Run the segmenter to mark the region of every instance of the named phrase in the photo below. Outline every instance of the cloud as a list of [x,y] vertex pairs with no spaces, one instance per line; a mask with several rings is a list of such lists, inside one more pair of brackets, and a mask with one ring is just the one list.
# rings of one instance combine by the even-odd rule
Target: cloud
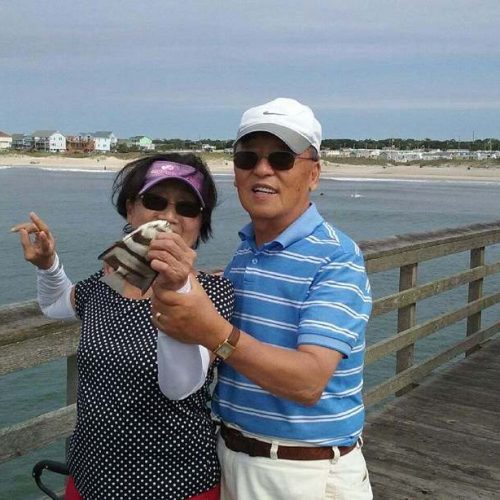
[[[179,112],[169,130],[187,130],[195,109],[202,109],[215,135],[229,127],[222,120],[235,116],[248,106],[282,95],[297,97],[320,111],[407,110],[468,110],[478,112],[498,109],[500,76],[498,30],[500,23],[500,3],[496,0],[424,0],[330,1],[262,0],[207,2],[192,0],[151,0],[142,4],[128,0],[86,1],[53,0],[50,4],[23,0],[2,6],[2,28],[0,36],[1,93],[14,97],[0,112],[0,126],[9,129],[31,128],[30,121],[63,121],[76,129],[93,127],[80,125],[79,120],[88,116],[88,109],[103,110],[107,124],[119,123],[133,134],[134,122],[143,122],[137,115],[156,111],[172,116],[172,110]],[[499,120],[487,115],[491,130],[500,128]],[[161,134],[160,121],[144,119]],[[55,106],[43,105],[49,95]]]

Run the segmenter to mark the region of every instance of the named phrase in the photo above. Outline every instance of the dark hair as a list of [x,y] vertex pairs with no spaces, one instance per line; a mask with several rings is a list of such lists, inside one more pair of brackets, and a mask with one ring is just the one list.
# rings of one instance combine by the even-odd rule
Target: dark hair
[[202,173],[204,178],[202,195],[205,202],[205,206],[201,214],[202,220],[199,239],[196,241],[195,248],[198,246],[200,238],[205,243],[212,235],[212,229],[211,218],[212,212],[217,203],[217,193],[215,183],[211,174],[205,162],[197,155],[190,153],[166,153],[164,154],[156,154],[143,157],[128,163],[119,171],[114,180],[112,188],[112,201],[117,211],[122,217],[127,218],[127,209],[126,204],[129,199],[132,202],[136,200],[140,191],[143,186],[146,175],[153,162],[158,161],[170,161],[191,166]]

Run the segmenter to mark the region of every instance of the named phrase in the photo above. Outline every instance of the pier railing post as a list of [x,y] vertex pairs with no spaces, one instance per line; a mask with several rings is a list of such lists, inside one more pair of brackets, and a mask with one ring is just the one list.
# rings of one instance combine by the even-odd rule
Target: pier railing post
[[[414,302],[398,309],[397,331],[401,332],[416,325],[416,302]],[[399,291],[407,290],[416,286],[417,280],[417,273],[418,263],[414,263],[405,265],[400,268]],[[411,344],[397,351],[396,366],[396,373],[403,371],[412,366],[414,362],[414,352],[415,344]],[[400,396],[412,389],[415,385],[411,384],[396,392],[396,396]]]
[[[468,289],[468,302],[474,301],[480,298],[483,294],[483,284],[484,278],[480,278],[470,282]],[[466,334],[468,337],[481,329],[481,316],[482,312],[481,310],[471,315],[467,319],[467,327]],[[485,247],[480,247],[471,250],[470,255],[470,269],[484,265],[485,259]],[[467,356],[478,350],[479,346],[475,346],[465,352],[465,356]]]
[[[72,405],[70,404],[76,403],[78,374],[77,369],[77,363],[76,354],[67,357],[67,371],[66,394],[66,401],[67,405]],[[65,451],[66,459],[67,459],[69,450],[70,442],[71,437],[67,437],[65,445],[66,449]]]

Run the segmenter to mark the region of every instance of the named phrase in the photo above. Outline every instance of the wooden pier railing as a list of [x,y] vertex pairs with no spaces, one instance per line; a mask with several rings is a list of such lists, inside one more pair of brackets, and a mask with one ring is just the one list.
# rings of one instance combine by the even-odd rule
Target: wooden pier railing
[[[376,317],[397,310],[397,329],[367,349],[366,358],[367,365],[388,356],[396,355],[396,367],[394,375],[365,391],[365,404],[369,406],[382,401],[389,396],[402,394],[434,369],[463,353],[468,354],[484,341],[500,332],[500,320],[482,328],[482,311],[500,302],[500,289],[488,295],[483,294],[485,280],[500,272],[500,261],[486,263],[486,251],[500,243],[500,221],[426,233],[395,236],[387,239],[359,243],[365,255],[368,272],[372,274],[399,268],[399,292],[375,300],[372,316]],[[67,358],[67,406],[0,430],[0,463],[70,435],[74,426],[76,410],[75,405],[77,376],[75,355],[78,341],[78,322],[50,321],[41,315],[35,302],[27,302],[0,307],[0,375],[29,368],[60,358]],[[462,286],[468,286],[468,300],[463,306],[418,324],[416,320],[416,311],[418,302]],[[464,252],[470,252],[470,264],[468,268],[429,283],[417,284],[418,266],[422,262]],[[418,364],[415,361],[415,343],[462,320],[466,320],[466,331],[457,331],[455,343]]]

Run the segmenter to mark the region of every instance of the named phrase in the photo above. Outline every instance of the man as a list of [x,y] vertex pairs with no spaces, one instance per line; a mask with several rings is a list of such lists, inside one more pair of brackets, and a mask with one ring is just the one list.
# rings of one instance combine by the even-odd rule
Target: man
[[236,301],[232,325],[219,316],[195,280],[191,279],[191,291],[184,295],[166,290],[158,282],[153,303],[154,322],[172,338],[188,343],[201,345],[222,359],[212,409],[222,422],[218,451],[222,469],[222,498],[246,500],[261,499],[369,499],[372,495],[366,466],[361,450],[364,409],[361,396],[366,324],[371,310],[370,290],[361,252],[350,238],[325,222],[309,198],[319,183],[321,127],[310,108],[292,99],[280,98],[243,113],[234,148],[235,184],[241,204],[250,216],[251,222],[239,232],[242,242],[225,272],[235,287]]

